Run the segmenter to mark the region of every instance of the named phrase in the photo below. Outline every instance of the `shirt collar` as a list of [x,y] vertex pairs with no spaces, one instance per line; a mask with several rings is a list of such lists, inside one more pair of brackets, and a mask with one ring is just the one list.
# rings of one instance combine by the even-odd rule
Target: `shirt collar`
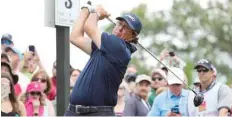
[[125,42],[127,47],[130,51],[132,53],[134,53],[137,49],[135,46],[128,42]]
[[[168,96],[171,100],[172,97],[178,97],[180,96],[175,96],[169,89],[168,91],[167,94],[168,92]],[[185,97],[185,93],[187,92],[184,92],[183,88],[180,95],[181,97]]]
[[152,93],[156,93],[156,90],[152,88],[151,91]]

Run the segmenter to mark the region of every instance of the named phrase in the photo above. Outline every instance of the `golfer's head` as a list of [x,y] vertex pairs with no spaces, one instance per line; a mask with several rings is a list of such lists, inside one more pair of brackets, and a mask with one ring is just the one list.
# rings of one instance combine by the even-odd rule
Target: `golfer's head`
[[113,31],[113,35],[114,34],[124,40],[128,42],[135,42],[135,43],[137,42],[137,38],[136,38],[137,36],[140,32],[142,28],[142,24],[138,17],[134,14],[126,14],[124,15],[116,18],[117,20],[116,25]]

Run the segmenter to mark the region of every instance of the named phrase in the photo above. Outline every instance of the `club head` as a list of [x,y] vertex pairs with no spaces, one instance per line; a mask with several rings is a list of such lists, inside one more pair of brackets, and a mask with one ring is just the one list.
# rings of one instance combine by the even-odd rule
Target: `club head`
[[203,100],[204,100],[204,96],[200,94],[197,94],[194,98],[193,102],[195,106],[196,107],[197,107],[202,104]]

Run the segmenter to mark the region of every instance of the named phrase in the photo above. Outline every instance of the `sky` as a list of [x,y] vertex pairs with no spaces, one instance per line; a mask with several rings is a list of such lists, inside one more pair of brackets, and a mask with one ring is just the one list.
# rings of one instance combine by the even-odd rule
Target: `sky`
[[[15,47],[21,51],[21,52],[25,52],[28,48],[29,45],[35,45],[36,49],[45,68],[50,76],[52,72],[52,65],[56,58],[56,33],[55,28],[47,27],[44,26],[44,0],[0,0],[0,12],[1,16],[0,21],[0,36],[5,33],[9,33],[12,35]],[[156,0],[116,0],[118,1],[112,0],[95,0],[91,3],[95,6],[99,4],[103,5],[108,12],[111,13],[112,17],[115,17],[121,14],[122,11],[128,11],[137,6],[141,3],[145,3],[148,4],[149,12],[161,10],[169,9],[172,3],[171,0],[164,0],[160,1]],[[77,48],[70,44],[70,62],[73,67],[77,68],[82,70],[90,57]],[[99,22],[99,26],[103,32],[104,26],[109,25],[109,21],[105,20]],[[82,0],[79,2],[82,4],[86,1]]]

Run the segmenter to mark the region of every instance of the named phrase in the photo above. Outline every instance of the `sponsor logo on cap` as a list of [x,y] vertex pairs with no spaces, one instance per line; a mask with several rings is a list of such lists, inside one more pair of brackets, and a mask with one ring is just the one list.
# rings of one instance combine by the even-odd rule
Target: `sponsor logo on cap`
[[204,59],[201,59],[198,63],[198,64],[209,63],[209,61]]
[[135,18],[134,17],[130,15],[125,15],[128,17],[133,21],[135,21]]

